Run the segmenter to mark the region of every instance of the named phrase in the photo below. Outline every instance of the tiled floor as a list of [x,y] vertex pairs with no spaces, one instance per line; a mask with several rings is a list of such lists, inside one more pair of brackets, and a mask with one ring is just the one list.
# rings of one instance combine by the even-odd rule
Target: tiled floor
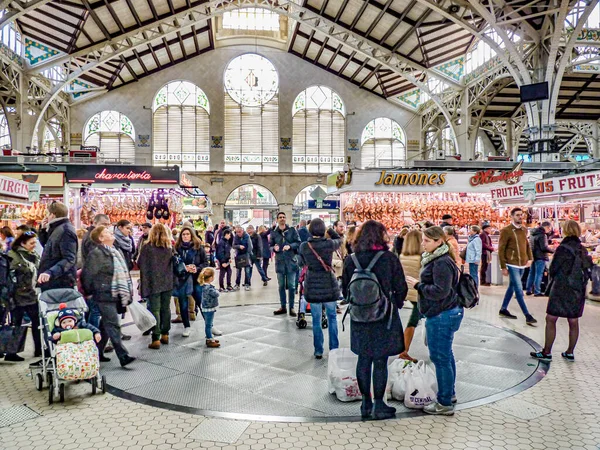
[[[418,417],[378,422],[278,423],[257,420],[225,423],[220,419],[199,416],[142,405],[107,394],[90,397],[88,384],[69,385],[65,404],[48,405],[46,391],[38,392],[28,374],[27,364],[0,363],[0,417],[10,417],[8,409],[25,404],[38,415],[23,414],[24,421],[0,428],[0,449],[164,449],[197,448],[254,449],[302,448],[306,450],[327,449],[444,449],[493,448],[510,450],[543,449],[600,449],[600,362],[600,305],[589,304],[581,323],[581,338],[576,352],[577,362],[573,364],[562,361],[559,356],[566,346],[567,332],[566,324],[560,321],[557,341],[554,352],[558,359],[553,362],[549,374],[535,386],[513,397],[488,405],[460,411],[453,417]],[[483,300],[476,309],[468,312],[468,317],[515,330],[539,342],[543,342],[543,326],[527,327],[514,301],[510,309],[521,317],[515,321],[500,319],[497,315],[503,288],[483,288]],[[277,299],[276,288],[259,286],[250,291],[224,295],[222,305],[273,303]],[[138,386],[150,383],[154,374],[141,361],[128,372],[130,386]],[[542,298],[529,298],[528,303],[535,316],[543,323],[546,300]],[[28,347],[23,356],[29,356],[32,349]],[[211,438],[221,442],[202,440]]]

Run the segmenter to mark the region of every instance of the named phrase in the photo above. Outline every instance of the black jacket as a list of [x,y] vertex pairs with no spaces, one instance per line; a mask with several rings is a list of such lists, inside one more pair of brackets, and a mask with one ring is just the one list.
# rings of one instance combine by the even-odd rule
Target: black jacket
[[[552,303],[555,299],[560,299],[564,302],[569,302],[574,303],[579,299],[584,301],[586,292],[587,282],[590,278],[589,271],[593,265],[592,260],[587,251],[581,244],[580,240],[575,237],[566,237],[562,241],[555,254],[549,269],[549,276],[551,280],[549,296]],[[587,272],[585,278],[576,279],[572,274],[573,265],[576,252],[581,252],[582,257],[583,269]]]
[[169,248],[157,247],[149,243],[142,247],[139,257],[138,264],[140,268],[140,293],[142,298],[146,298],[164,292],[173,290],[174,286],[174,275],[172,259],[173,253],[173,249]]
[[186,266],[192,264],[196,266],[196,275],[188,272],[186,277],[183,277],[176,280],[178,287],[182,286],[187,280],[191,276],[193,280],[194,284],[198,284],[198,276],[203,268],[207,267],[207,257],[203,246],[202,245],[197,249],[192,247],[187,249],[181,246],[177,249],[177,252],[180,256]]
[[428,317],[438,316],[441,312],[455,308],[458,304],[454,289],[458,281],[458,268],[455,262],[449,254],[445,254],[430,262],[421,270],[420,281],[416,286],[419,296],[418,305],[420,313]]
[[103,246],[97,245],[90,253],[85,261],[81,275],[81,280],[84,291],[87,295],[91,295],[94,301],[106,303],[117,303],[118,299],[112,297],[112,282],[114,271],[114,261],[110,250]]
[[263,242],[261,236],[255,232],[254,234],[250,235],[250,237],[252,244],[252,253],[251,257],[253,262],[255,262],[263,258]]
[[[389,251],[385,251],[372,271],[377,277],[382,289],[388,296],[394,307],[391,327],[388,331],[388,320],[382,320],[377,322],[361,323],[351,321],[351,350],[360,356],[367,356],[375,358],[381,358],[387,356],[397,355],[404,350],[403,328],[398,311],[403,306],[408,290],[403,270],[398,257]],[[347,257],[344,262],[342,281],[342,289],[345,297],[347,297],[347,289],[354,272],[355,266],[352,257]],[[377,252],[373,250],[355,253],[358,260],[362,267],[366,268]]]
[[85,234],[82,239],[81,246],[82,246],[81,251],[82,258],[84,262],[93,249],[97,247],[97,245],[91,238],[91,233],[95,227],[93,226],[89,226]]
[[205,234],[205,240],[208,245],[212,246],[213,242],[214,244],[215,236],[213,231],[206,231]]
[[231,240],[227,240],[223,238],[219,242],[216,247],[216,258],[220,264],[227,263],[230,261],[231,257],[232,244]]
[[308,244],[310,244],[326,265],[331,268],[333,255],[334,252],[342,246],[342,238],[335,231],[330,230],[331,239],[310,237],[307,242],[303,242],[300,246],[299,250],[299,254],[301,258],[301,264],[308,267],[304,284],[304,294],[307,301],[311,303],[319,303],[337,301],[340,295],[339,286],[334,273],[325,270],[325,269],[311,250]]
[[46,273],[50,275],[50,280],[40,285],[42,291],[60,288],[73,288],[76,284],[76,269],[78,245],[78,241],[75,229],[68,218],[63,218],[50,224],[48,228],[46,242],[40,263],[39,273]]
[[270,228],[265,231],[261,233],[260,232],[260,236],[262,241],[262,257],[265,258],[270,259],[271,257],[270,239],[269,238],[271,232],[271,228]]
[[[283,231],[278,226],[271,232],[270,239],[270,245],[275,254],[276,268],[277,273],[297,272],[298,268],[298,264],[296,256],[301,242],[296,229],[287,225]],[[290,245],[290,249],[284,251],[283,246]],[[274,248],[275,245],[279,247],[277,252]]]
[[37,267],[39,263],[39,258],[37,254],[27,252],[22,246],[16,250],[10,250],[8,253],[9,258],[11,258],[10,269],[15,271],[16,283],[14,294],[14,301],[17,306],[24,306],[37,305],[38,297],[35,288],[34,271],[31,270],[29,265],[24,260],[35,265]]
[[544,227],[538,227],[531,231],[530,242],[534,260],[540,260],[549,261],[549,255],[555,251],[548,246],[548,238],[545,231]]

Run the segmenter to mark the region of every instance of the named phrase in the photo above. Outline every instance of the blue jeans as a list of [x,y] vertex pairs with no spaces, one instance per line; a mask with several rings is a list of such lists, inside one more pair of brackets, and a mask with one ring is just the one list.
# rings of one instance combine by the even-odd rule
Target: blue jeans
[[100,310],[98,306],[94,300],[90,298],[88,301],[89,312],[88,323],[92,325],[97,328],[100,328],[100,323],[101,315]]
[[546,262],[545,260],[535,260],[530,268],[530,270],[526,284],[526,292],[532,292],[532,288],[535,294],[541,294],[541,286],[544,270],[545,270]]
[[256,265],[258,272],[261,277],[261,279],[263,282],[267,281],[267,277],[261,265],[261,261],[262,260],[258,259],[253,262],[252,266],[250,266],[250,277],[248,280],[247,284],[250,285],[251,277],[252,279],[253,269],[254,265]]
[[205,320],[205,331],[206,339],[213,339],[212,330],[214,319],[215,311],[210,311],[212,312],[202,312],[203,315]]
[[194,299],[195,303],[195,307],[196,313],[198,312],[201,307],[203,290],[203,286],[199,284],[194,284],[194,289],[192,295]]
[[186,292],[186,287],[184,286],[183,288],[174,291],[173,294],[178,300],[180,310],[180,314],[183,324],[185,328],[190,328],[189,304],[188,295]]
[[478,275],[479,269],[479,264],[475,263],[469,263],[469,273],[474,280],[477,287],[479,287],[479,273]]
[[281,308],[286,308],[286,289],[289,296],[289,308],[290,310],[294,308],[294,304],[296,285],[296,276],[297,274],[295,270],[289,270],[284,273],[277,273],[280,300]]
[[506,310],[512,298],[513,294],[515,294],[520,307],[522,311],[526,316],[530,315],[525,303],[521,279],[525,270],[523,269],[507,266],[508,271],[509,275],[509,286],[506,292],[503,303],[501,309]]
[[437,402],[444,406],[452,406],[451,398],[455,393],[456,371],[456,367],[454,355],[452,349],[452,345],[455,332],[459,329],[464,315],[464,311],[462,307],[458,306],[452,309],[444,311],[436,316],[427,318],[425,324],[427,340],[431,360],[435,367],[438,386]]
[[315,355],[323,355],[324,349],[324,339],[323,330],[321,324],[323,306],[325,307],[327,319],[328,319],[329,345],[329,351],[339,348],[337,317],[337,304],[334,300],[333,302],[319,303],[310,303],[311,308],[312,324],[314,340]]
[[[250,286],[250,282],[252,270],[252,266],[247,266],[243,268],[245,274],[244,281],[244,285],[246,285]],[[239,286],[241,282],[242,268],[237,268],[236,279],[236,285]]]

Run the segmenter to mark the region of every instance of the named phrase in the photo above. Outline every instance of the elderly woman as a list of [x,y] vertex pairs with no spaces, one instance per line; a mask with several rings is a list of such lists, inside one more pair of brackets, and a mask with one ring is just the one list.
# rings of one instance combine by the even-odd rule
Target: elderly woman
[[[37,357],[41,356],[41,339],[39,331],[39,318],[37,302],[37,294],[35,290],[35,285],[37,278],[37,271],[39,264],[39,257],[35,252],[37,237],[33,231],[27,231],[23,233],[12,242],[12,249],[7,254],[11,258],[10,269],[15,271],[16,283],[14,295],[15,308],[11,312],[15,327],[20,327],[25,313],[30,317],[32,324],[32,332],[34,343],[34,356]],[[16,354],[7,354],[4,360],[16,362],[25,360]]]
[[121,339],[121,330],[119,320],[119,314],[124,313],[127,306],[133,301],[133,288],[126,261],[121,252],[114,245],[115,237],[108,227],[98,226],[92,232],[90,237],[96,246],[86,259],[81,277],[84,290],[87,294],[91,295],[94,306],[98,309],[102,318],[100,329],[102,338],[98,345],[101,363],[111,360],[103,355],[109,337],[122,367],[126,366],[136,359],[130,356]]

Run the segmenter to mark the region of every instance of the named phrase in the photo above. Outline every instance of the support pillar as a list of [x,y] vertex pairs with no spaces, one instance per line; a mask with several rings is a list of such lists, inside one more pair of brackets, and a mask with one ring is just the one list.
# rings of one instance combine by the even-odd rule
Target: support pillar
[[469,108],[469,98],[466,91],[461,100],[461,107],[460,123],[455,126],[458,134],[456,138],[458,145],[457,153],[461,154],[463,160],[473,160],[475,156],[475,144],[478,136],[471,136],[472,133],[469,133],[469,129],[471,116],[471,112]]
[[599,124],[596,120],[592,128],[592,133],[593,137],[591,140],[591,146],[592,148],[590,150],[593,158],[596,159],[600,159],[600,153],[598,140],[599,138]]
[[[513,122],[510,118],[506,120],[506,140],[505,138],[506,146],[506,154],[512,159],[510,160],[516,161],[518,156],[518,145],[514,146],[513,139]],[[515,147],[517,148],[515,152]]]

